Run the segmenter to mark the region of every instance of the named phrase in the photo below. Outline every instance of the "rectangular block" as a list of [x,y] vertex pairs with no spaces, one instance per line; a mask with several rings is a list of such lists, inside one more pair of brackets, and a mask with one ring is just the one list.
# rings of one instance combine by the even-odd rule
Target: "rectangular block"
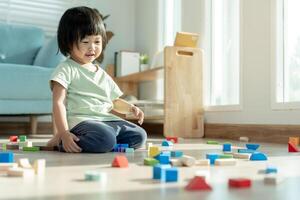
[[14,156],[13,152],[0,152],[0,163],[13,163],[14,161]]
[[244,159],[249,160],[251,156],[251,154],[249,153],[233,153],[233,158],[242,159]]
[[196,165],[201,166],[209,166],[210,164],[210,160],[208,159],[198,159],[200,160],[196,160]]
[[236,159],[216,159],[215,161],[215,165],[220,166],[233,166],[237,164],[237,163]]
[[40,150],[40,148],[35,146],[36,147],[23,147],[23,151],[26,151],[35,152]]

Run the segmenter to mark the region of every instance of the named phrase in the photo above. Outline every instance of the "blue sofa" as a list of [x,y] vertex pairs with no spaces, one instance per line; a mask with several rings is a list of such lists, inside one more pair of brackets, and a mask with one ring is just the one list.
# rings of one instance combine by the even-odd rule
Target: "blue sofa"
[[52,109],[51,94],[48,81],[51,74],[58,63],[65,59],[61,53],[57,54],[58,48],[56,38],[54,37],[45,42],[45,36],[43,30],[37,27],[16,25],[0,23],[0,115],[27,115],[34,116],[42,114],[50,114]]

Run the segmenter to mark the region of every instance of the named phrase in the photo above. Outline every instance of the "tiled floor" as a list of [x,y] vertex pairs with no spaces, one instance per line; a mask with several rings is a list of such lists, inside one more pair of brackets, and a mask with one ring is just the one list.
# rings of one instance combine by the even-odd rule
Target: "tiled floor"
[[[269,156],[269,160],[256,162],[252,161],[238,161],[238,165],[233,167],[225,166],[199,167],[179,167],[179,181],[175,183],[162,183],[152,180],[152,167],[143,166],[143,159],[146,155],[146,149],[137,150],[135,153],[126,155],[130,163],[129,168],[122,169],[109,167],[116,153],[96,154],[73,154],[54,152],[40,152],[32,153],[19,151],[15,151],[15,158],[28,158],[32,161],[38,158],[45,158],[47,163],[46,174],[41,177],[37,176],[22,178],[13,178],[4,176],[0,176],[0,199],[103,199],[107,200],[114,199],[136,199],[145,200],[168,199],[172,200],[179,199],[220,199],[224,200],[243,199],[300,199],[300,154],[287,154],[287,145],[269,144],[260,144],[262,145],[260,150]],[[212,152],[221,153],[221,145],[207,145],[205,139],[196,139],[192,140],[182,140],[181,143],[175,145],[174,149],[181,150],[187,155],[193,156],[197,158],[204,158],[207,153]],[[210,176],[208,181],[212,186],[214,190],[207,192],[189,192],[183,189],[194,175],[197,170],[205,170],[209,172]],[[286,180],[278,186],[268,186],[264,185],[263,180],[264,175],[257,171],[263,169],[269,164],[277,167],[280,175],[286,177]],[[227,184],[228,178],[232,177],[244,177],[253,179],[253,186],[249,189],[229,189]],[[88,170],[95,170],[102,173],[102,179],[98,182],[88,182],[84,181],[84,173]],[[47,139],[36,139],[32,140],[37,144],[44,143]],[[156,139],[149,139],[149,142],[160,144],[162,140]],[[245,143],[235,142],[231,141],[238,146],[243,147]],[[6,140],[1,140],[2,144]]]

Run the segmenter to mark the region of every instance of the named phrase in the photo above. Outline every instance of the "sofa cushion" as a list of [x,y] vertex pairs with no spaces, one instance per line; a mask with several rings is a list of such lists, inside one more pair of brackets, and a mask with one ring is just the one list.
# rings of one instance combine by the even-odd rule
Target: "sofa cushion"
[[6,63],[25,64],[32,65],[37,53],[43,44],[44,42],[44,35],[43,30],[36,27],[28,26],[15,25],[0,23],[0,63]]
[[48,81],[54,69],[50,68],[38,67],[40,66],[24,65],[12,64],[0,63],[0,99],[7,100],[12,99],[10,100],[17,99],[29,99],[36,100],[47,99],[51,99],[51,91],[49,88],[49,83]]
[[66,59],[65,58],[59,51],[58,53],[58,49],[57,36],[53,37],[40,49],[34,61],[33,65],[47,67],[51,68],[55,67],[61,62]]

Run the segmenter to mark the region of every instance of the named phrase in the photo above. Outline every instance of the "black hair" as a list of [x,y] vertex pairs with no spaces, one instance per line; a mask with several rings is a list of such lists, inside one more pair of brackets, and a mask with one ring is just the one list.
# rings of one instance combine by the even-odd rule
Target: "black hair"
[[60,20],[57,32],[57,37],[58,45],[59,49],[63,55],[68,56],[73,48],[74,43],[78,46],[78,42],[87,36],[94,35],[101,35],[102,39],[102,49],[105,49],[107,43],[107,39],[105,26],[100,14],[98,10],[83,6],[81,7],[76,7],[66,10]]

